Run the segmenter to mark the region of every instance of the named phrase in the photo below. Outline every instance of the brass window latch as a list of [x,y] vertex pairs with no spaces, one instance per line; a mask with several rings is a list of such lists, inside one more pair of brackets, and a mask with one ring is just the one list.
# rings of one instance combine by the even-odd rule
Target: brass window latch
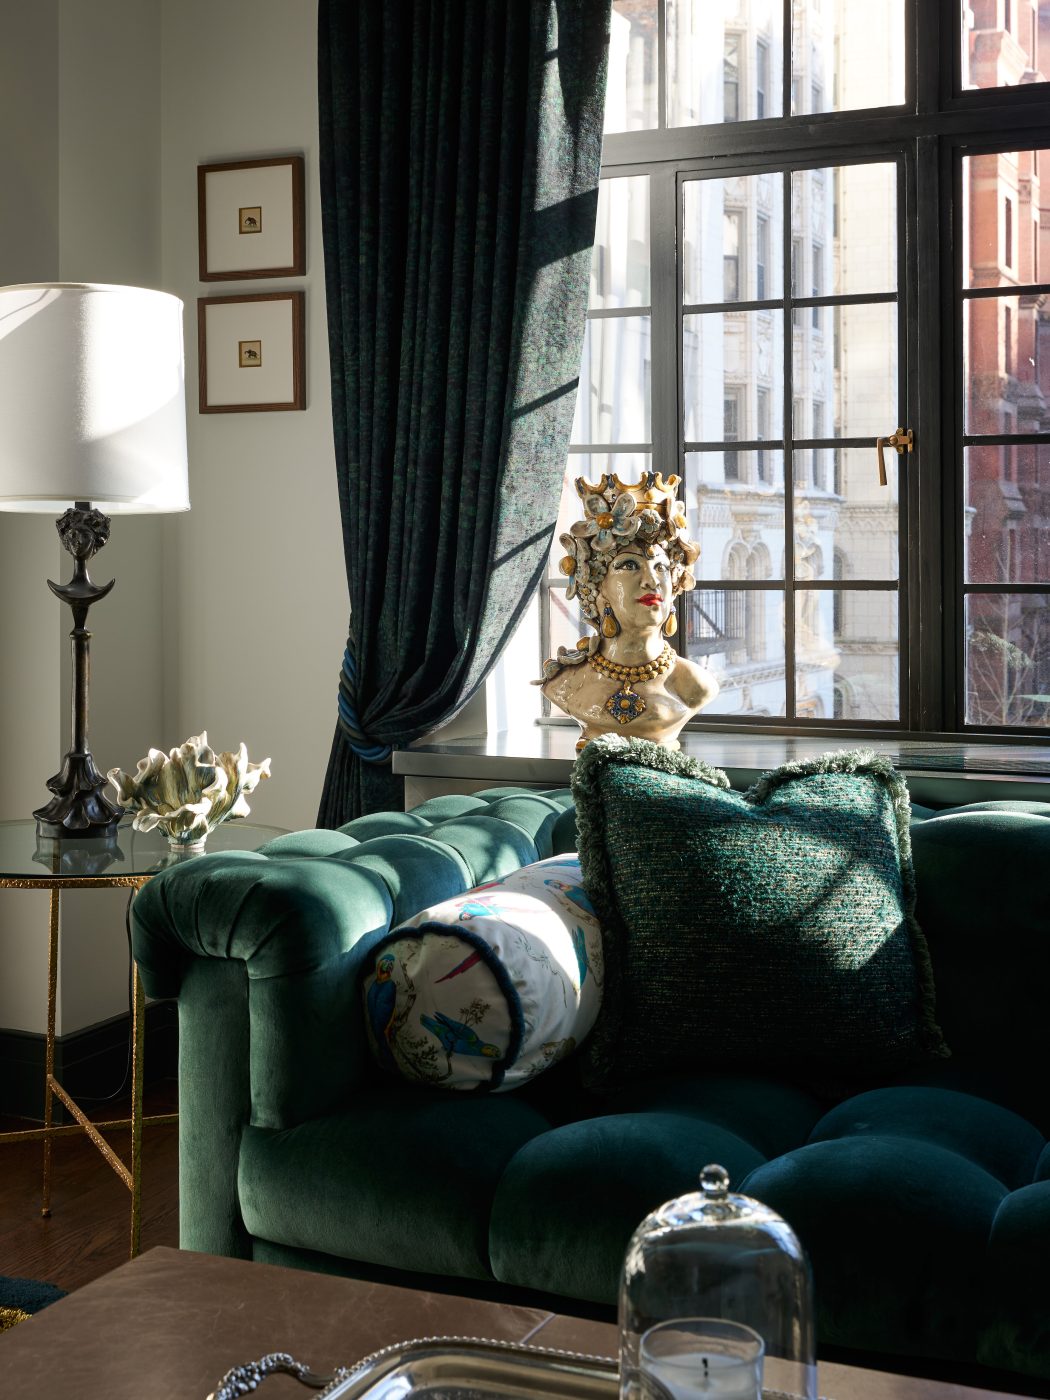
[[888,481],[884,457],[884,447],[894,447],[899,455],[905,452],[911,453],[913,449],[913,430],[899,427],[896,432],[886,437],[877,437],[876,444],[878,457],[879,477],[880,485],[884,486],[888,485]]

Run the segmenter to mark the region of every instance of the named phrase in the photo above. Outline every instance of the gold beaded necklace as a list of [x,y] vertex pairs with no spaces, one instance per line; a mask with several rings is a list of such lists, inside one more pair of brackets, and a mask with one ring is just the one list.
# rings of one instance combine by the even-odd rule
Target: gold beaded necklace
[[656,658],[640,666],[628,667],[612,662],[597,652],[588,657],[590,666],[601,675],[620,683],[620,688],[606,700],[604,707],[619,724],[626,724],[640,716],[647,708],[645,700],[631,688],[635,685],[653,680],[668,671],[676,659],[674,651],[667,643]]

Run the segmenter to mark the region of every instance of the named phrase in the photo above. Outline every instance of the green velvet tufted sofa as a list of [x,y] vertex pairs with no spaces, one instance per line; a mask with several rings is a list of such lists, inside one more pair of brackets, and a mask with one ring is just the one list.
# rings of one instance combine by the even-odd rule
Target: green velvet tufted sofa
[[365,816],[340,830],[289,833],[257,853],[207,855],[154,877],[133,905],[134,951],[149,995],[178,998],[180,1034],[180,1216],[183,1247],[485,1296],[543,1302],[557,1310],[612,1316],[622,1254],[632,1229],[653,1205],[693,1187],[702,1164],[724,1163],[736,1188],[767,1201],[793,1225],[813,1259],[821,1348],[883,1358],[904,1370],[949,1363],[1050,1378],[1050,1111],[1047,1009],[1050,984],[1050,803],[983,803],[941,811],[912,809],[919,920],[929,941],[937,988],[937,1013],[953,1055],[834,1103],[777,1075],[689,1074],[595,1098],[581,1091],[571,1058],[518,1092],[496,1095],[442,1093],[395,1083],[375,1068],[366,1046],[359,987],[371,950],[392,922],[535,859],[575,848],[574,812],[568,791],[495,790],[433,799],[409,812]]

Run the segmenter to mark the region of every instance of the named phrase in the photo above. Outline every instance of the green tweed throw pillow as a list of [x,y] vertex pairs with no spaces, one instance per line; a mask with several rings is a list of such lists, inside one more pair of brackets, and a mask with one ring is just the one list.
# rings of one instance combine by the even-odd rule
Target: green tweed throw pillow
[[869,752],[828,754],[767,773],[745,794],[731,790],[725,773],[653,743],[611,735],[589,743],[576,763],[573,779],[584,884],[600,918],[606,938],[606,981],[601,1012],[584,1053],[587,1079],[593,1086],[686,1068],[751,1066],[786,1075],[800,1071],[836,1081],[883,1072],[927,1054],[948,1054],[934,1017],[932,972],[925,940],[915,920],[907,788],[888,761]]

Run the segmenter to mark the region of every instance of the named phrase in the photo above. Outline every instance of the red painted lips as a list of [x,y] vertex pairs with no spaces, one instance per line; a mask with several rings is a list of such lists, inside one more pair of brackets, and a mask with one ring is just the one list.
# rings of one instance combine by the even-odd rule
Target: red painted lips
[[662,601],[661,595],[654,593],[647,593],[639,598],[640,603],[647,606],[658,606]]

